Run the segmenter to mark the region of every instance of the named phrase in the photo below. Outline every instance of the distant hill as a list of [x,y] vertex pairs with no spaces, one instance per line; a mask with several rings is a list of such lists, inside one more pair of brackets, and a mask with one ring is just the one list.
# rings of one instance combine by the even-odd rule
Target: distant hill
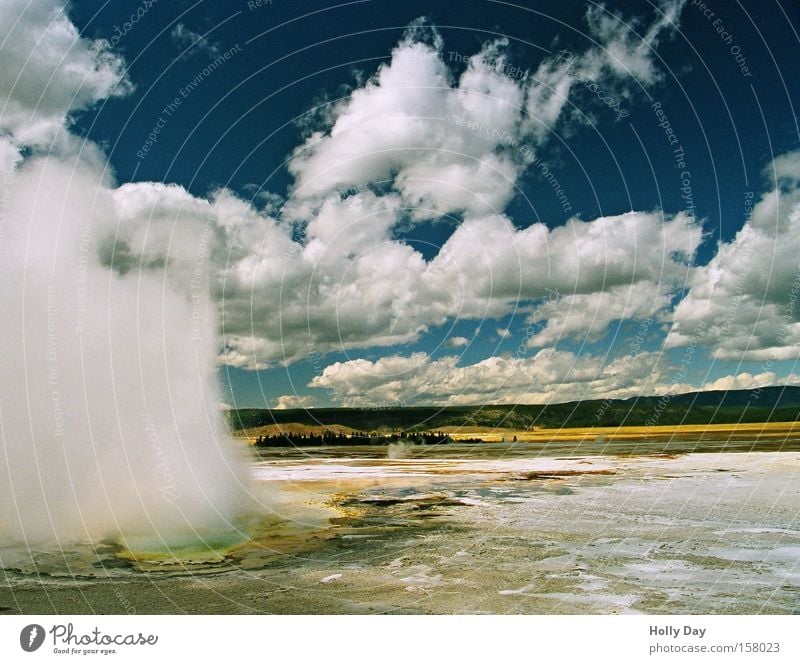
[[461,426],[516,429],[603,426],[634,426],[696,424],[719,424],[794,421],[800,419],[800,387],[778,386],[752,390],[694,392],[678,395],[583,401],[544,405],[527,404],[444,407],[288,409],[234,409],[227,412],[230,426],[236,430],[279,424],[293,424],[313,426],[339,426],[360,431],[387,431],[392,430],[429,431],[444,427]]

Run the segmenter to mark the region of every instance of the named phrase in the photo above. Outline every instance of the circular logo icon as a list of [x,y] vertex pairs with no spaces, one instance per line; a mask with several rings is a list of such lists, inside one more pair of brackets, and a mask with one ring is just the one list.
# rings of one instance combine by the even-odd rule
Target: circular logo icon
[[23,650],[27,652],[32,652],[38,649],[43,644],[45,637],[45,631],[43,627],[37,624],[30,624],[22,629],[20,636],[20,644]]

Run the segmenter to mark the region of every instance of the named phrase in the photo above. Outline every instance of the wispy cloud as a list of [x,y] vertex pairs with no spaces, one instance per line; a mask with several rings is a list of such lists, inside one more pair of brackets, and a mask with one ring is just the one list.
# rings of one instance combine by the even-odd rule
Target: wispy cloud
[[207,37],[190,29],[183,23],[177,23],[170,33],[174,43],[182,50],[184,57],[190,55],[204,53],[211,57],[215,57],[219,55],[220,51],[219,45],[210,41]]

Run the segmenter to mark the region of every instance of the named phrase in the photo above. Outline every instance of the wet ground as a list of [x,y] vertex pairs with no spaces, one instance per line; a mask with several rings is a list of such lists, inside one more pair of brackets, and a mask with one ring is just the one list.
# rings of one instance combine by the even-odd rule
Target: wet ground
[[496,444],[439,446],[435,448],[381,447],[275,451],[253,462],[254,482],[272,511],[239,525],[239,531],[208,538],[205,546],[190,545],[156,553],[146,541],[117,539],[58,550],[36,549],[9,544],[0,547],[0,610],[9,613],[550,613],[800,613],[800,451],[750,452],[754,445],[739,442],[736,453],[720,443],[710,449],[685,441],[641,454],[643,442],[599,442],[592,447]]

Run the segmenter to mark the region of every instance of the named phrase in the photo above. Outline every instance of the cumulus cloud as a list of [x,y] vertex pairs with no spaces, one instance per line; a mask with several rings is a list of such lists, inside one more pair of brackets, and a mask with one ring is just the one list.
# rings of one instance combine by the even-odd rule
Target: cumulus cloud
[[[357,227],[379,226],[394,214],[385,200],[369,196],[323,207],[323,214],[336,217],[352,234],[338,231],[326,221],[315,224],[306,243],[293,242],[288,228],[278,223],[269,223],[258,253],[229,261],[221,269],[216,292],[223,308],[224,362],[251,368],[277,361],[288,362],[317,353],[369,345],[392,345],[416,339],[429,319],[414,312],[424,304],[419,298],[425,262],[421,255],[409,246],[398,242],[386,240],[364,245]],[[343,221],[347,214],[352,223]]]
[[395,402],[446,405],[496,403],[552,403],[592,398],[625,397],[652,391],[664,373],[659,367],[659,353],[637,353],[606,363],[600,358],[545,348],[531,357],[492,357],[461,368],[456,357],[432,358],[425,353],[415,353],[408,356],[387,356],[375,361],[360,359],[332,364],[310,382],[309,388],[327,388],[343,406]]
[[312,408],[314,405],[314,397],[311,395],[293,395],[291,394],[279,396],[275,401],[274,409],[278,410],[295,409],[306,408]]
[[747,222],[730,243],[721,243],[715,257],[705,266],[696,270],[687,295],[676,307],[673,326],[666,342],[667,347],[683,346],[692,342],[712,348],[715,357],[725,359],[768,361],[800,358],[800,310],[797,305],[800,283],[797,257],[800,253],[800,152],[793,152],[777,157],[766,170],[766,175],[775,183],[774,188],[757,201]]
[[[268,220],[243,208],[241,221],[221,234],[229,242],[243,232],[254,236],[253,252],[223,257],[215,291],[224,313],[222,362],[252,369],[332,351],[404,344],[448,320],[493,318],[508,314],[523,304],[533,306],[552,289],[567,298],[560,310],[542,310],[554,319],[538,339],[544,344],[558,327],[563,335],[579,335],[581,322],[590,322],[590,335],[598,336],[614,316],[641,316],[645,305],[624,296],[622,287],[642,286],[663,307],[685,278],[700,238],[699,228],[687,217],[635,212],[586,222],[574,219],[554,231],[541,223],[521,229],[502,212],[541,142],[562,117],[575,77],[557,56],[544,60],[533,75],[511,76],[505,40],[491,41],[469,59],[459,76],[444,60],[442,37],[434,30],[417,21],[393,51],[392,58],[363,85],[328,110],[326,124],[315,129],[293,155],[288,166],[296,180],[289,201]],[[428,217],[436,219],[457,214],[464,217],[432,260],[399,238],[403,224]],[[629,75],[625,70],[608,66],[589,70],[587,64],[605,56],[593,45],[581,59],[583,70],[595,80],[611,77],[621,82]],[[651,47],[671,24],[661,18],[646,30]],[[597,36],[600,43],[624,39],[606,26]],[[606,316],[588,316],[601,305]],[[640,57],[653,57],[649,47]]]
[[3,63],[3,74],[0,78],[0,131],[10,134],[19,145],[34,146],[46,145],[56,138],[72,113],[85,109],[110,96],[126,94],[132,87],[127,79],[123,60],[111,51],[107,41],[84,39],[64,12],[63,4],[54,0],[31,2],[27,0],[6,0],[0,4],[0,57]]
[[[677,289],[684,282],[701,237],[700,227],[688,215],[680,214],[667,219],[656,213],[628,213],[585,222],[574,219],[561,227],[550,229],[542,223],[518,230],[507,216],[499,215],[465,220],[450,237],[426,270],[426,283],[440,291],[440,296],[450,311],[472,316],[497,315],[507,312],[525,301],[571,297],[565,305],[579,307],[581,298],[575,296],[600,293],[639,283],[658,284],[665,290]],[[540,313],[549,315],[559,310],[551,306],[542,308]],[[582,304],[591,306],[589,297]],[[636,314],[644,308],[639,304]]]
[[466,337],[460,336],[454,336],[448,338],[445,342],[445,346],[452,348],[456,348],[465,347],[469,345],[470,341]]
[[435,217],[457,212],[481,214],[504,208],[512,196],[516,180],[525,162],[525,152],[511,149],[508,142],[517,136],[516,127],[522,114],[523,85],[505,75],[495,54],[499,45],[489,44],[472,58],[456,84],[451,84],[453,75],[436,46],[416,40],[409,34],[393,52],[391,63],[381,66],[376,75],[333,110],[335,120],[329,130],[315,131],[295,153],[288,167],[296,179],[294,196],[303,199],[323,197],[333,191],[370,183],[392,182],[405,204],[412,207],[417,218]]
[[704,391],[725,390],[744,390],[755,389],[779,384],[782,385],[796,385],[800,384],[800,376],[793,373],[785,377],[780,377],[775,373],[770,371],[766,371],[754,375],[748,372],[743,372],[738,374],[725,376],[703,385],[701,389]]
[[543,329],[530,336],[527,342],[530,347],[546,347],[564,339],[571,338],[583,341],[596,341],[603,335],[612,322],[621,320],[661,318],[669,307],[671,292],[667,284],[644,280],[631,285],[615,286],[606,291],[587,294],[572,294],[556,299],[549,299],[537,308],[528,320],[529,324],[545,321]]
[[[293,240],[289,225],[257,215],[227,193],[222,198],[230,208],[237,205],[250,220],[221,232],[216,259],[220,266],[214,289],[223,309],[224,362],[249,369],[337,350],[402,344],[418,339],[422,332],[455,319],[498,318],[558,292],[559,304],[542,307],[536,316],[547,326],[534,341],[544,345],[559,336],[599,335],[613,319],[648,316],[668,305],[672,293],[682,287],[700,239],[700,228],[685,214],[663,220],[661,214],[633,213],[586,222],[574,220],[556,230],[539,223],[520,230],[504,215],[465,219],[432,260],[427,261],[410,245],[391,239],[391,228],[398,214],[398,199],[366,192],[341,199],[329,198],[309,225],[304,240]],[[235,239],[238,231],[260,236],[251,252],[232,253],[225,245]],[[219,215],[220,197],[209,203],[187,205],[187,210],[200,206],[212,215]]]
[[566,60],[562,56],[543,59],[533,75],[511,76],[505,38],[487,42],[480,52],[468,58],[465,70],[457,77],[444,61],[441,36],[417,22],[393,52],[391,62],[381,66],[368,82],[329,110],[330,126],[316,129],[296,151],[288,167],[296,179],[294,196],[301,200],[327,196],[330,192],[373,183],[392,184],[415,219],[436,218],[449,214],[485,215],[502,211],[514,195],[517,179],[531,162],[535,150],[562,116],[577,77],[589,81],[638,79],[640,86],[657,81],[652,52],[663,32],[675,29],[684,0],[666,2],[656,20],[636,36],[620,17],[603,14],[598,6],[586,14],[597,45]]

